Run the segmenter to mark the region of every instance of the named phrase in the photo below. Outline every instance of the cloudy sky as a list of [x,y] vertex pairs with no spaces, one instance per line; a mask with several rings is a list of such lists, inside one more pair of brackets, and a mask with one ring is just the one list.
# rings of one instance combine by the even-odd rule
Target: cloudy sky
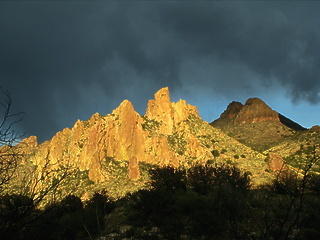
[[217,118],[230,102],[235,100],[243,102],[250,97],[261,97],[270,107],[306,127],[310,127],[320,123],[320,2],[314,1],[274,1],[270,2],[248,1],[243,2],[231,1],[198,2],[194,1],[89,1],[0,1],[0,85],[10,92],[13,100],[13,111],[17,112],[21,111],[25,112],[23,121],[16,126],[19,130],[38,137],[40,142],[50,139],[55,133],[66,127],[72,127],[77,119],[86,120],[94,113],[108,114],[125,99],[132,101],[139,114],[144,114],[148,102],[156,91],[165,86],[170,88],[172,101],[183,99],[197,106],[203,119],[210,122]]

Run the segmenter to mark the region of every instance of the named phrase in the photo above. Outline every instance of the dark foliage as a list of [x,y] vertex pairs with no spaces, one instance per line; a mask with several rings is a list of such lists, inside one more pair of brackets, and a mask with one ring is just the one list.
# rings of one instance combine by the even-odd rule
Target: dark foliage
[[186,188],[186,171],[181,169],[177,169],[173,167],[169,166],[165,166],[167,167],[159,168],[161,167],[151,169],[149,170],[150,176],[150,185],[153,189],[171,191],[181,190],[185,190]]
[[[319,196],[314,187],[318,181],[317,175],[310,175],[300,176],[287,172],[279,175],[272,185],[258,189],[250,189],[250,180],[248,174],[244,173],[234,166],[224,165],[222,166],[197,166],[185,171],[180,171],[173,169],[155,169],[150,172],[154,187],[149,190],[142,190],[128,197],[124,203],[127,207],[126,211],[128,218],[126,224],[133,226],[128,237],[135,239],[259,239],[319,239],[320,233],[318,228],[320,221]],[[164,176],[168,176],[172,179],[179,179],[184,181],[174,181],[174,185],[164,184]],[[183,188],[179,187],[181,182],[185,184]],[[177,171],[177,176],[173,176]]]
[[241,235],[240,225],[244,214],[245,202],[250,184],[249,177],[236,168],[229,166],[211,167],[213,166],[196,166],[187,171],[176,169],[169,167],[153,169],[150,171],[153,189],[149,190],[142,190],[131,196],[130,221],[136,228],[142,228],[148,231],[154,229],[158,230],[158,237],[162,236],[166,239],[179,239],[184,235],[192,237],[192,239],[224,239]]
[[293,195],[298,193],[301,183],[297,174],[290,172],[286,171],[278,175],[278,177],[272,182],[271,186],[270,186],[275,193],[282,194],[288,194]]
[[15,195],[5,195],[0,198],[0,234],[1,238],[6,239],[21,239],[25,237],[26,231],[25,231],[29,223],[33,220],[34,216],[33,216],[36,212],[34,204],[32,199],[28,197],[14,194]]
[[33,240],[41,239],[51,240],[66,239],[70,240],[77,239],[91,239],[101,235],[106,226],[104,217],[114,209],[113,203],[105,194],[95,193],[93,197],[84,204],[79,197],[72,195],[67,196],[59,202],[49,205],[44,209],[37,209],[34,204],[32,199],[21,195],[7,195],[0,198],[0,239]]
[[[89,200],[84,202],[76,196],[69,195],[60,201],[49,205],[44,209],[38,209],[31,198],[20,195],[5,195],[0,198],[0,239],[44,239],[48,240],[69,239],[96,239],[100,236],[106,236],[110,233],[116,233],[116,239],[126,238],[137,239],[261,239],[319,239],[320,231],[318,227],[320,223],[319,193],[316,186],[319,180],[318,175],[311,174],[304,177],[288,173],[280,175],[271,186],[258,189],[250,189],[250,180],[247,174],[232,166],[225,165],[221,166],[196,166],[186,171],[170,167],[150,169],[152,187],[148,190],[141,190],[115,202],[111,200],[104,192],[94,194]],[[119,230],[124,225],[130,226],[127,231]],[[107,226],[113,225],[112,229]]]
[[83,227],[85,231],[88,235],[90,237],[97,236],[102,233],[106,225],[105,220],[105,216],[111,212],[114,208],[114,204],[110,199],[105,193],[95,193],[91,199],[85,203],[85,205],[83,215]]
[[320,175],[318,174],[312,173],[314,174],[309,174],[307,178],[307,188],[311,191],[315,193],[316,193],[320,194]]

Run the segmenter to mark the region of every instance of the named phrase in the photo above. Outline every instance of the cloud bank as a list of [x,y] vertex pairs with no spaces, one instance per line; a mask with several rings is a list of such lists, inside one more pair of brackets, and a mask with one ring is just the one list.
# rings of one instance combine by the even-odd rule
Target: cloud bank
[[172,93],[172,98],[183,98],[202,105],[203,109],[209,108],[212,101],[212,110],[221,97],[230,101],[261,94],[269,95],[279,94],[295,103],[303,102],[311,104],[320,104],[320,43],[318,27],[320,24],[317,12],[320,8],[320,3],[315,2],[171,2],[52,2],[0,2],[0,73],[1,85],[10,91],[14,101],[14,110],[27,112],[19,127],[30,135],[37,135],[41,141],[47,140],[64,127],[71,127],[77,118],[85,120],[95,112],[103,114],[109,113],[125,98],[132,100],[139,113],[144,114],[147,102],[160,87],[168,86]]

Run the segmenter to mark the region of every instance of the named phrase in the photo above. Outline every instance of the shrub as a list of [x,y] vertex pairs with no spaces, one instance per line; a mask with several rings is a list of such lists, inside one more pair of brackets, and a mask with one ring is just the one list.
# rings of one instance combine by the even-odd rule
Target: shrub
[[210,159],[212,160],[207,160],[207,164],[214,164],[214,160]]
[[167,167],[159,167],[152,169],[149,170],[150,178],[150,184],[153,189],[161,189],[169,191],[173,191],[176,190],[181,189],[185,190],[186,188],[185,177],[186,179],[186,174],[185,170],[175,168],[170,166],[165,166]]
[[274,191],[275,192],[279,194],[287,194],[292,195],[290,194],[295,194],[299,191],[300,183],[301,185],[301,180],[299,179],[297,174],[292,172],[281,172],[278,177],[272,182],[271,186]]
[[228,151],[226,149],[222,149],[221,152],[221,154],[224,154]]
[[188,187],[192,189],[196,192],[200,194],[207,194],[212,191],[212,190],[215,186],[215,183],[214,168],[210,166],[205,166],[199,165],[189,169],[187,172],[188,183]]
[[228,164],[232,164],[233,162],[229,159],[225,162]]
[[220,155],[220,154],[218,150],[215,150],[211,151],[211,152],[214,157],[219,157]]
[[244,173],[238,168],[236,166],[224,165],[212,167],[213,166],[205,166],[199,165],[188,170],[187,173],[188,187],[201,194],[207,194],[215,189],[217,189],[223,186],[228,187],[232,189],[239,189],[245,191],[250,188],[250,178],[248,173]]

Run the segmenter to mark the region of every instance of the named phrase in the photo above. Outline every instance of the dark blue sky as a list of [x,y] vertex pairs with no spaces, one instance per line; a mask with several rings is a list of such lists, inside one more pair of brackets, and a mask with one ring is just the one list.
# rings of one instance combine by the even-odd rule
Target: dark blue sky
[[247,98],[255,96],[262,98],[270,107],[306,127],[320,123],[320,17],[320,1],[247,1],[243,2],[231,1],[188,1],[79,1],[0,1],[0,85],[9,90],[12,96],[14,111],[25,111],[24,119],[17,127],[22,131],[27,131],[27,135],[37,135],[40,141],[48,140],[58,131],[66,127],[71,127],[77,119],[86,120],[94,113],[108,114],[125,99],[132,101],[139,114],[144,114],[147,102],[157,90],[167,85],[170,89],[172,100],[184,99],[197,106],[203,119],[210,122],[218,117],[230,102],[234,100],[244,102]]

